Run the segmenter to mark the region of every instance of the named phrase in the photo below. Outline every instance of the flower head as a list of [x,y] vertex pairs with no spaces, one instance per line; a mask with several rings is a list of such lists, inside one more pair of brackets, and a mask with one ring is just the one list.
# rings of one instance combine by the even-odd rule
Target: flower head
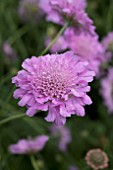
[[105,152],[100,149],[93,149],[89,151],[87,152],[89,153],[87,153],[85,158],[87,163],[87,166],[88,164],[91,168],[92,166],[92,169],[96,170],[103,169],[108,167],[108,157]]
[[24,154],[35,153],[41,151],[44,147],[49,138],[47,138],[49,137],[45,135],[41,135],[33,139],[27,139],[29,140],[23,139],[19,140],[17,144],[13,144],[9,146],[9,151],[14,154]]
[[54,137],[59,137],[58,146],[59,150],[63,151],[64,153],[67,149],[68,144],[71,142],[71,137],[70,130],[66,127],[62,126],[64,127],[59,127],[54,125],[54,126],[51,127],[51,132]]
[[[56,0],[40,0],[39,3],[39,5],[42,9],[44,11],[48,14],[47,18],[49,19],[50,17],[50,13],[56,14],[54,15],[54,17],[55,15],[57,20],[57,15],[59,19],[63,20],[62,15],[62,13],[66,14],[71,15],[72,11],[73,13],[75,9],[78,10],[84,10],[86,8],[87,4],[85,0],[60,0],[62,1]],[[55,19],[52,21],[55,22]],[[52,16],[51,20],[53,18]]]
[[101,91],[100,92],[104,100],[104,102],[107,107],[109,112],[112,113],[113,111],[113,68],[109,68],[107,77],[103,78],[101,81]]
[[24,69],[18,72],[17,76],[12,79],[12,83],[14,83],[18,89],[14,92],[14,98],[19,98],[21,99],[18,104],[21,106],[25,106],[28,108],[27,115],[32,116],[39,110],[45,111],[49,111],[47,116],[45,119],[50,122],[54,122],[59,125],[65,124],[66,117],[71,117],[72,114],[75,114],[79,116],[85,116],[84,106],[87,104],[91,104],[92,102],[90,98],[86,93],[90,91],[90,87],[87,83],[92,81],[95,74],[94,72],[87,69],[88,62],[81,61],[78,56],[75,55],[71,52],[67,52],[62,54],[57,54],[47,55],[38,57],[32,57],[31,59],[27,59],[23,62],[22,66]]
[[62,25],[66,22],[70,23],[69,26],[73,26],[77,33],[78,32],[82,31],[89,32],[93,35],[95,34],[95,28],[92,21],[88,16],[86,12],[85,13],[86,1],[84,0],[40,0],[40,5],[39,5],[42,10],[46,13],[47,17],[46,17],[48,21],[51,21],[58,24]]
[[39,0],[20,0],[19,5],[18,12],[20,16],[22,19],[22,20],[26,21],[31,19],[35,19],[38,20],[41,13],[41,11],[39,7]]
[[64,34],[64,37],[66,41],[68,44],[67,43],[68,48],[69,48],[77,55],[83,60],[85,61],[86,59],[89,63],[88,68],[95,71],[97,74],[99,71],[99,67],[103,60],[104,56],[104,50],[102,46],[99,42],[97,38],[98,37],[92,36],[89,34],[85,34],[84,32],[80,33],[82,34],[76,35],[74,30],[72,29],[67,29]]

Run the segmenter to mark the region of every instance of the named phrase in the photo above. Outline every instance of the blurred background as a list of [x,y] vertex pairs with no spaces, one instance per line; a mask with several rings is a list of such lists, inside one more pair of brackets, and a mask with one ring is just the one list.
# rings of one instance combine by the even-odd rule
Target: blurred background
[[[41,134],[46,134],[50,136],[50,139],[47,144],[43,151],[35,155],[37,160],[40,165],[40,169],[45,170],[68,170],[72,166],[77,167],[81,170],[90,170],[86,164],[85,156],[88,151],[93,148],[100,148],[106,152],[109,158],[109,166],[108,170],[113,170],[113,114],[109,114],[106,107],[103,102],[103,100],[99,93],[100,87],[100,79],[96,79],[91,85],[92,89],[89,95],[90,95],[94,103],[90,106],[86,107],[86,115],[83,119],[76,116],[72,116],[67,122],[65,126],[70,130],[71,141],[68,145],[66,151],[60,150],[58,147],[59,135],[52,137],[50,128],[52,123],[47,123],[43,118],[45,114],[41,112],[32,119],[27,117],[21,119],[13,120],[1,126],[0,127],[0,170],[33,170],[33,167],[31,163],[28,155],[11,155],[8,150],[8,146],[13,143],[15,143],[21,138],[34,137]],[[26,108],[22,108],[17,105],[17,100],[13,99],[12,94],[13,96],[14,87],[11,83],[11,79],[17,72],[21,68],[21,64],[24,59],[33,56],[39,56],[45,47],[44,43],[47,35],[52,34],[53,29],[57,32],[62,28],[52,23],[46,22],[45,17],[35,4],[32,6],[26,5],[27,13],[23,7],[23,2],[19,0],[0,0],[0,120],[12,115],[25,113]],[[96,32],[99,34],[100,40],[105,36],[111,31],[113,31],[113,0],[88,0],[88,4],[87,11],[89,16],[94,20],[94,24],[96,27]]]

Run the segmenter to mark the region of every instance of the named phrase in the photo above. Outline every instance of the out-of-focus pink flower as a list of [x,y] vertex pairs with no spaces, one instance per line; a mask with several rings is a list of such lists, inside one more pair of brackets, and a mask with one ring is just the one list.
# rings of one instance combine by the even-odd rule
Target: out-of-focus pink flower
[[104,50],[101,44],[98,40],[97,37],[93,36],[89,35],[91,34],[85,34],[83,31],[81,34],[77,35],[73,29],[67,29],[64,34],[65,39],[68,44],[67,46],[77,55],[84,61],[86,61],[86,59],[89,63],[88,68],[95,71],[97,74],[99,71],[99,67],[102,62],[103,62],[104,58]]
[[80,170],[75,166],[71,166],[70,165],[69,170]]
[[32,19],[33,21],[33,19],[38,20],[39,20],[39,19],[42,14],[41,9],[39,7],[39,0],[20,0],[19,3],[18,12],[22,20],[25,21]]
[[8,42],[4,42],[3,47],[3,51],[5,55],[5,56],[8,61],[9,62],[13,63],[17,61],[18,58],[16,53],[13,49]]
[[51,21],[58,24],[63,25],[64,25],[65,22],[68,22],[69,24],[69,26],[74,26],[72,27],[76,30],[76,34],[77,33],[81,31],[89,32],[93,35],[95,35],[95,27],[93,26],[93,22],[88,16],[86,12],[85,13],[86,1],[84,0],[40,0],[40,5],[39,5],[41,9],[45,12],[47,16],[46,17],[48,21]]
[[71,141],[71,137],[70,130],[66,127],[60,127],[53,125],[50,130],[51,130],[51,134],[55,137],[58,137],[59,138],[58,142],[58,146],[59,150],[63,151],[64,153],[67,149],[68,145]]
[[89,165],[92,169],[96,170],[103,169],[108,167],[108,157],[106,153],[100,149],[91,149],[93,150],[89,150],[86,155],[86,157],[85,157],[87,165]]
[[[77,11],[73,11],[75,10],[84,10],[86,8],[86,4],[87,5],[85,0],[60,0],[62,1],[56,0],[40,0],[39,3],[40,8],[47,14],[47,19],[49,20],[53,20],[54,23],[56,19],[56,23],[57,22],[61,20],[61,21],[63,20],[64,22],[64,19],[62,15],[63,12],[66,16],[66,14],[70,16]],[[53,13],[53,16],[50,16],[51,13]],[[55,16],[56,18],[53,17]]]
[[23,139],[19,140],[17,144],[13,144],[9,146],[9,151],[13,154],[25,154],[34,153],[38,152],[42,150],[49,139],[48,136],[44,135],[41,135],[33,139]]
[[113,68],[111,67],[110,69],[109,67],[108,74],[105,78],[104,77],[101,81],[101,88],[100,92],[104,100],[104,102],[107,107],[109,112],[112,113],[113,111]]
[[113,32],[110,32],[110,34],[109,32],[107,36],[103,38],[102,43],[103,46],[105,50],[105,62],[108,61],[110,61],[113,54]]
[[113,52],[113,32],[110,32],[110,34],[109,32],[107,36],[103,38],[102,43],[106,50],[111,51]]
[[78,116],[84,116],[85,114],[84,105],[90,105],[92,102],[90,98],[87,94],[90,90],[90,86],[88,86],[88,82],[91,82],[95,73],[87,69],[88,62],[81,61],[79,57],[73,54],[73,52],[68,52],[61,54],[57,54],[47,55],[38,57],[32,57],[31,59],[27,59],[23,62],[22,66],[24,69],[18,72],[17,76],[12,79],[12,83],[14,83],[18,89],[14,92],[14,98],[19,98],[20,100],[18,104],[23,107],[24,106],[28,107],[27,114],[29,116],[35,115],[38,110],[49,111],[47,116],[45,119],[49,122],[54,122],[58,125],[63,125],[66,121],[66,117],[71,117],[72,114],[76,114]]
[[[67,46],[67,42],[65,40],[63,36],[60,36],[55,43],[51,46],[50,51],[53,53],[60,52],[66,50]],[[47,47],[49,45],[52,40],[51,38],[47,38],[45,44]]]

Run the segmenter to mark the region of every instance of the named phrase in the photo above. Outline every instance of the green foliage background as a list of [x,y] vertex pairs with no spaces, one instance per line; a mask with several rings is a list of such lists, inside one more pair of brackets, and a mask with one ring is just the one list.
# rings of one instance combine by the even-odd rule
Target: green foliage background
[[[30,160],[29,156],[20,155],[20,156],[11,155],[8,151],[8,146],[13,143],[15,143],[21,138],[26,138],[29,136],[35,137],[35,136],[43,133],[49,135],[50,139],[43,151],[38,154],[36,154],[36,158],[41,167],[42,170],[68,170],[69,165],[74,165],[78,166],[80,170],[91,170],[87,166],[84,159],[86,153],[89,149],[96,148],[101,148],[108,154],[109,158],[109,166],[108,170],[113,170],[113,115],[108,115],[107,109],[104,105],[101,97],[99,94],[100,85],[99,82],[101,80],[95,80],[92,84],[92,90],[90,96],[92,97],[93,103],[91,106],[86,107],[86,115],[84,118],[80,118],[73,116],[67,121],[66,126],[70,128],[72,136],[72,142],[69,146],[67,152],[65,153],[60,152],[57,147],[57,140],[59,139],[54,139],[50,134],[49,129],[51,124],[44,121],[43,117],[45,116],[45,113],[39,113],[33,118],[25,117],[17,120],[13,120],[1,126],[0,127],[0,170],[33,170]],[[0,120],[16,114],[25,113],[25,108],[21,108],[17,106],[17,101],[13,99],[12,95],[15,87],[11,83],[11,77],[16,74],[21,67],[21,63],[24,59],[34,55],[38,56],[43,51],[44,47],[44,41],[49,27],[54,26],[54,24],[46,22],[44,18],[37,22],[32,20],[28,22],[22,22],[19,17],[17,12],[18,6],[19,1],[13,0],[0,0],[0,67]],[[113,30],[113,0],[88,0],[88,6],[87,11],[90,17],[94,20],[97,30],[96,30],[99,35],[101,40],[108,32]],[[18,60],[14,63],[10,62],[6,57],[4,53],[2,48],[5,41],[9,42],[12,47],[16,52],[18,56]],[[59,26],[55,27],[60,30]]]

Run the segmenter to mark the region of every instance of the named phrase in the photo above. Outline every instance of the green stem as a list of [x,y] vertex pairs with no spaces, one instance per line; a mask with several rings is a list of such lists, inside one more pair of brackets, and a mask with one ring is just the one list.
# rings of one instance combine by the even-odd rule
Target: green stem
[[17,119],[27,116],[24,114],[17,114],[19,115],[14,115],[4,119],[0,121],[0,126],[9,122],[15,119]]
[[40,169],[36,161],[34,156],[32,154],[30,157],[31,163],[34,169],[35,170],[40,170]]
[[42,51],[41,55],[44,55],[50,48],[57,40],[67,27],[68,25],[68,23],[65,23],[65,24],[62,28],[58,33],[56,36],[47,47],[48,48],[45,48],[43,52]]
[[111,14],[113,10],[113,0],[111,0],[109,6],[108,12],[106,16],[107,16],[106,21],[106,32],[109,32],[112,28],[112,22],[113,16]]

